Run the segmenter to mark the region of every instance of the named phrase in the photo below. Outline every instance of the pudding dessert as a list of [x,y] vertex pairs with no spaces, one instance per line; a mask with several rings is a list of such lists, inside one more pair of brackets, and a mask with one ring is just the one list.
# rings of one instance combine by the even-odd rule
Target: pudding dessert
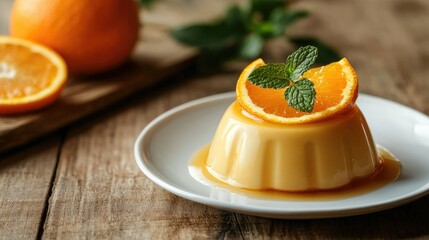
[[[205,158],[205,169],[213,178],[233,187],[261,191],[272,190],[290,192],[310,192],[340,189],[360,180],[367,180],[382,172],[385,165],[384,156],[390,155],[389,159],[395,159],[389,152],[376,147],[365,119],[355,102],[358,95],[357,75],[346,58],[319,68],[308,69],[317,56],[317,49],[309,45],[291,54],[285,64],[266,64],[259,58],[244,69],[238,80],[236,89],[237,95],[236,100],[226,111],[220,122]],[[390,174],[392,182],[400,173],[400,164],[396,161],[398,167]]]
[[248,189],[261,190],[271,189],[285,191],[301,191],[333,189],[344,186],[357,179],[373,175],[381,168],[383,162],[378,158],[375,145],[365,120],[360,110],[356,107],[334,118],[319,122],[289,125],[262,122],[249,117],[236,101],[226,110],[211,144],[206,163],[209,172],[218,179],[234,186]]

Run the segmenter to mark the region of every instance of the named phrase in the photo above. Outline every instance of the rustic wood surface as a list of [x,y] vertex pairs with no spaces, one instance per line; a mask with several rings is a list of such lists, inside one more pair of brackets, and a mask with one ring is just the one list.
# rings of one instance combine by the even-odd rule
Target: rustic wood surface
[[[191,9],[198,10],[193,14],[189,14],[189,9],[174,1],[161,3],[154,11],[141,11],[144,25],[140,33],[140,38],[130,62],[111,72],[96,76],[76,77],[69,77],[68,82],[59,100],[46,109],[32,113],[10,116],[0,116],[0,152],[4,151],[30,141],[62,127],[85,116],[93,113],[123,99],[128,96],[163,80],[167,81],[167,77],[175,74],[180,70],[187,66],[196,55],[196,51],[185,47],[172,39],[168,30],[172,27],[191,22],[197,19],[204,20],[216,17],[222,12],[225,1],[219,1],[210,4],[210,9],[205,8],[206,1],[201,1],[191,4]],[[3,31],[4,26],[0,26]],[[182,8],[175,7],[182,6]]]
[[[384,239],[409,238],[429,239],[429,195],[400,207],[376,213],[359,216],[316,220],[274,220],[223,211],[182,199],[159,188],[142,174],[135,163],[132,148],[137,135],[154,118],[165,111],[188,101],[213,94],[234,90],[236,78],[244,63],[239,62],[228,65],[226,70],[210,75],[196,75],[192,69],[186,70],[166,81],[116,104],[110,108],[68,125],[50,136],[0,156],[0,239],[26,239],[39,238],[48,239],[105,238],[144,239],[211,239],[215,238],[244,239],[342,239],[346,238],[367,239],[373,238]],[[380,0],[328,1],[307,0],[295,2],[294,8],[309,9],[311,16],[295,25],[290,31],[291,35],[309,35],[316,36],[337,49],[341,55],[348,57],[359,75],[361,92],[375,95],[401,103],[429,115],[429,27],[429,2],[425,0]],[[264,59],[282,59],[290,47],[274,41],[267,47]],[[165,9],[169,7],[187,12],[187,21],[193,20],[193,13],[186,4],[202,4],[198,1],[177,1],[153,9]],[[179,18],[179,13],[164,17],[157,15],[152,18],[168,22],[172,19]],[[208,6],[204,13],[212,12]]]

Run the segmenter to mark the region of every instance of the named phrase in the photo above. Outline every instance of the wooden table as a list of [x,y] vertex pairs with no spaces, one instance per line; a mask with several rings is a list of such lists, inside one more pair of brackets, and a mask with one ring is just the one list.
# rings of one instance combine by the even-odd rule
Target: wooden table
[[[256,217],[219,210],[177,197],[155,185],[138,169],[133,156],[133,144],[140,131],[154,118],[165,111],[188,101],[213,94],[234,90],[236,78],[244,63],[235,63],[227,66],[226,70],[210,75],[196,75],[191,68],[161,84],[132,96],[106,110],[80,120],[52,134],[9,153],[0,155],[0,239],[58,238],[62,239],[85,238],[164,239],[215,238],[247,239],[260,238],[364,238],[422,238],[429,239],[429,196],[400,207],[376,213],[352,217],[315,220],[275,220]],[[311,16],[295,25],[290,31],[291,35],[310,34],[333,46],[354,65],[360,79],[360,92],[378,96],[398,102],[429,115],[429,0],[379,0],[329,1],[307,0],[294,3],[293,8],[309,9]],[[265,59],[277,59],[285,57],[266,53]]]

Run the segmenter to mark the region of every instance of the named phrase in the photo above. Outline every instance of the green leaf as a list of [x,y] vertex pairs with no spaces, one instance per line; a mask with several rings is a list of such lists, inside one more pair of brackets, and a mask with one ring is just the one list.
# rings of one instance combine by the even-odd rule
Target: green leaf
[[289,78],[294,82],[298,80],[304,72],[306,72],[315,61],[317,57],[318,53],[317,52],[317,48],[312,46],[306,46],[300,48],[296,51],[289,55],[286,61],[286,73]]
[[289,85],[290,81],[286,78],[285,71],[285,64],[267,64],[254,70],[248,77],[249,81],[258,86],[264,88],[275,88],[273,89],[283,88]]
[[145,6],[149,7],[157,0],[139,0],[138,2],[143,6]]
[[334,62],[339,61],[341,58],[337,52],[324,43],[317,39],[312,37],[289,37],[290,41],[296,46],[299,47],[309,45],[315,46],[318,50],[318,57],[316,61],[317,64],[325,65]]
[[285,92],[285,98],[288,102],[288,105],[299,111],[304,112],[310,112],[313,110],[316,93],[314,87],[314,85],[309,79],[305,78],[295,82],[292,86],[288,87]]
[[285,4],[284,0],[251,0],[251,4],[250,9],[251,9],[251,13],[255,13],[259,14],[262,19],[263,20],[267,20],[274,9],[280,8],[284,8]]
[[239,6],[233,5],[227,11],[223,20],[227,27],[228,27],[236,31],[245,32],[246,28],[247,21],[247,13],[242,9]]
[[282,7],[273,9],[270,15],[269,19],[261,21],[253,21],[252,31],[254,31],[266,39],[278,37],[284,34],[287,27],[300,18],[307,16],[307,12],[303,11],[291,11]]
[[178,41],[184,44],[196,47],[202,50],[217,51],[239,44],[246,35],[248,35],[246,28],[247,20],[244,11],[237,6],[231,6],[227,11],[224,17],[217,21],[211,23],[190,25],[176,28],[171,31],[171,35]]
[[308,12],[306,11],[296,11],[290,10],[283,8],[277,8],[272,11],[270,15],[270,22],[272,23],[273,27],[273,37],[277,37],[283,35],[284,32],[287,27],[294,23],[298,20],[307,16],[308,16]]
[[182,43],[200,48],[221,48],[227,45],[233,44],[237,39],[233,30],[225,26],[224,22],[220,22],[213,24],[201,24],[189,26],[173,29],[171,33],[174,38]]
[[241,58],[253,59],[257,57],[261,54],[263,47],[264,42],[261,36],[260,36],[256,34],[252,34],[248,36],[247,36],[240,48],[238,53]]
[[[276,89],[281,88],[286,88],[284,95],[289,105],[299,111],[306,112],[310,112],[313,110],[316,93],[314,88],[314,84],[307,78],[299,79],[305,71],[307,71],[314,62],[317,57],[317,48],[310,46],[305,46],[294,52],[289,56],[284,64],[268,64],[261,67],[257,68],[249,75],[248,80],[258,86],[265,88],[272,88]],[[291,86],[289,86],[291,81],[295,83]]]
[[270,38],[274,35],[273,33],[274,27],[273,29],[273,24],[269,22],[264,22],[253,25],[255,26],[254,29],[257,34],[266,39]]

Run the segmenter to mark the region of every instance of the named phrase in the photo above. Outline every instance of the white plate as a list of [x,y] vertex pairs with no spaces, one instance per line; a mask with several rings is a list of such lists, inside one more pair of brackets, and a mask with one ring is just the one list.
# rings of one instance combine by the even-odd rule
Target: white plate
[[412,201],[429,193],[429,117],[412,109],[396,103],[376,97],[360,94],[358,104],[366,118],[376,142],[384,146],[394,153],[402,161],[403,171],[400,178],[384,187],[369,193],[349,198],[329,201],[299,201],[269,200],[246,196],[210,187],[202,184],[190,176],[188,169],[188,163],[195,152],[211,141],[219,121],[227,107],[234,101],[235,97],[234,93],[225,93],[204,98],[181,105],[161,115],[146,126],[137,139],[134,149],[135,157],[138,165],[145,175],[158,185],[168,191],[189,200],[226,210],[265,217],[295,219],[336,217],[363,214],[390,208]]

